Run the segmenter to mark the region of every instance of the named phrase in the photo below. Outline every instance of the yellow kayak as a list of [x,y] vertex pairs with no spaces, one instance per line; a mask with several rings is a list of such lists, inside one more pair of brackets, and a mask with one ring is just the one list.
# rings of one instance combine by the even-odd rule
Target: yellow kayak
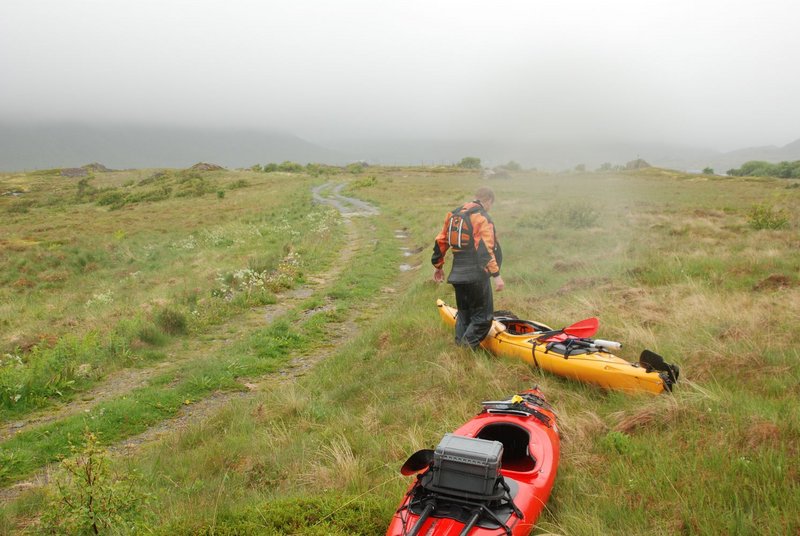
[[[554,331],[542,323],[505,317],[495,317],[489,333],[481,343],[482,347],[496,355],[520,359],[533,366],[564,377],[598,385],[604,388],[629,392],[646,392],[657,394],[671,390],[678,377],[678,366],[666,364],[660,356],[648,350],[643,352],[639,363],[631,363],[610,353],[604,343],[610,346],[619,344],[586,338],[575,338],[564,335],[554,337],[550,336],[563,330]],[[455,326],[457,310],[438,299],[437,304],[442,319],[451,327]]]

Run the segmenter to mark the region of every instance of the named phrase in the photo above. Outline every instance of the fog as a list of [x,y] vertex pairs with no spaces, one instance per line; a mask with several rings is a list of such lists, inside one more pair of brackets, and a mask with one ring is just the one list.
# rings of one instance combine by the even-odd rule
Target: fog
[[0,10],[0,121],[26,124],[58,121],[283,131],[323,145],[345,140],[408,139],[671,143],[727,150],[756,145],[784,145],[800,137],[800,4],[790,0],[759,1],[713,0],[506,1],[502,2],[440,1],[379,2],[363,0],[317,1],[105,0],[2,0]]

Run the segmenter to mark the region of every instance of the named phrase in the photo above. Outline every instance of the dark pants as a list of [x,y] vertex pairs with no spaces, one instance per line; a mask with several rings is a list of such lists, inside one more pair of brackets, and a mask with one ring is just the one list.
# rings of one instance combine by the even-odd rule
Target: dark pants
[[462,284],[453,284],[455,291],[458,313],[456,318],[455,335],[455,340],[458,345],[469,346],[476,349],[490,330],[493,317],[493,297],[490,279],[486,278],[477,282]]

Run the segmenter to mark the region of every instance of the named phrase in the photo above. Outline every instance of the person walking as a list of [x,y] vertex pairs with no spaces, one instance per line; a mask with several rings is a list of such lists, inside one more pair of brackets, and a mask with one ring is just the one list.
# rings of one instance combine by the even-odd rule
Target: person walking
[[453,263],[447,282],[454,287],[458,311],[455,329],[455,344],[477,348],[490,329],[493,317],[493,298],[491,282],[493,278],[496,292],[502,291],[505,285],[500,273],[500,266],[502,262],[502,251],[496,237],[494,225],[488,214],[495,200],[494,192],[489,187],[481,187],[476,191],[474,200],[463,205],[448,213],[441,231],[436,237],[431,261],[434,267],[433,280],[438,283],[444,281],[443,267],[447,250],[453,250]]

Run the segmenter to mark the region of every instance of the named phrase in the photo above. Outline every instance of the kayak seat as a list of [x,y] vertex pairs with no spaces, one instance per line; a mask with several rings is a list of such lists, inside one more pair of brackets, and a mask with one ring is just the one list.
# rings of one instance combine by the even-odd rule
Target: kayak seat
[[503,423],[494,423],[486,426],[477,434],[476,438],[494,441],[498,441],[503,444],[503,453],[500,464],[503,469],[520,472],[529,472],[534,470],[537,461],[530,454],[529,448],[530,438],[528,432],[522,428],[513,424]]
[[532,321],[503,317],[495,317],[495,319],[506,327],[506,332],[511,335],[527,335],[543,331],[548,331],[542,326]]

